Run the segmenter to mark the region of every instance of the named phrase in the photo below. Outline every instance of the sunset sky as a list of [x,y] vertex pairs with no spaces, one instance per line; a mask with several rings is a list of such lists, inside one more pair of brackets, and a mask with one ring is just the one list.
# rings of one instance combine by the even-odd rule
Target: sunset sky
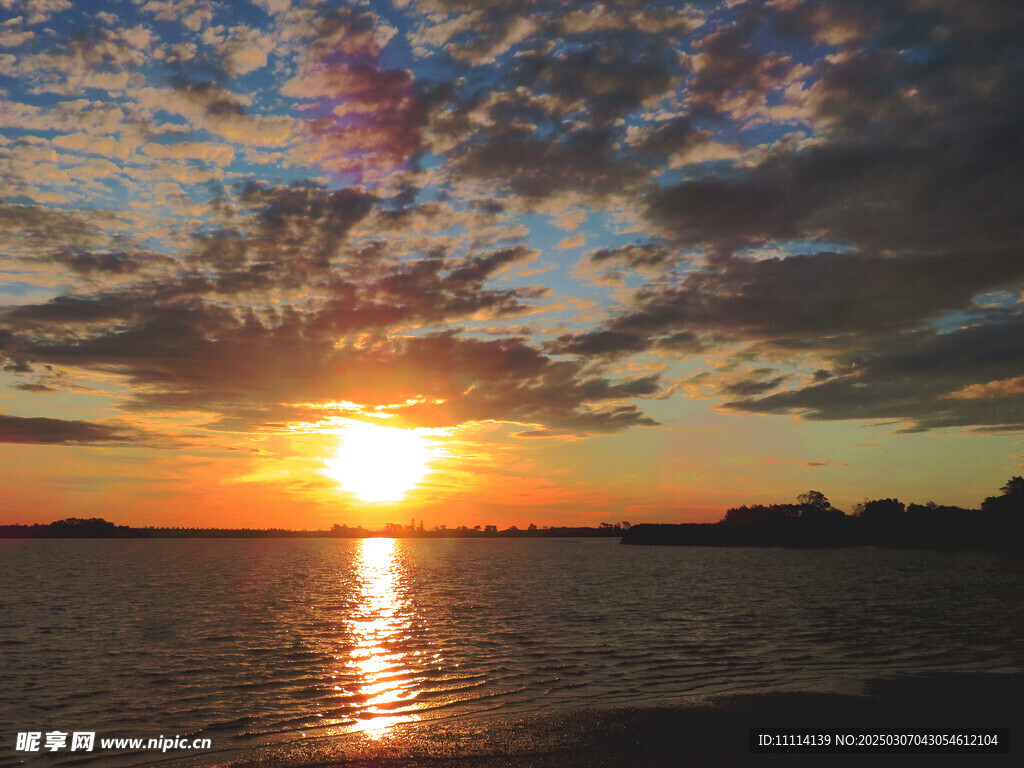
[[392,2],[140,0],[0,0],[0,523],[100,516],[120,524],[313,528],[424,520],[426,526],[715,521],[733,504],[787,501],[816,488],[845,510],[868,497],[977,506],[1024,466],[1024,253],[1024,5],[1018,0],[806,0],[576,3],[515,0],[396,0]]

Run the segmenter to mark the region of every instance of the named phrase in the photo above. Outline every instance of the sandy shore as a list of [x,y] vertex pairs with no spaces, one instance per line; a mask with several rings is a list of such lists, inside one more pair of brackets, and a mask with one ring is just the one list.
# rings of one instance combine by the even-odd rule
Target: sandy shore
[[[1024,744],[1015,743],[1024,734],[1023,675],[961,675],[871,683],[863,695],[800,693],[725,696],[683,700],[669,705],[565,712],[517,717],[458,718],[397,727],[379,741],[355,734],[328,738],[312,738],[275,746],[224,752],[159,763],[164,768],[297,768],[320,766],[394,768],[614,768],[657,768],[672,766],[801,766],[836,765],[991,766],[1024,764]],[[1010,753],[973,755],[751,754],[748,748],[750,727],[868,727],[872,726],[1001,727],[1010,729]]]

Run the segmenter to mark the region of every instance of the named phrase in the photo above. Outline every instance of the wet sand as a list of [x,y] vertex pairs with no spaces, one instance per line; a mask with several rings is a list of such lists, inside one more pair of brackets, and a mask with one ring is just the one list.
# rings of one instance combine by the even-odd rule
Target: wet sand
[[[515,717],[456,718],[397,727],[377,741],[358,734],[312,738],[275,746],[224,752],[159,763],[163,768],[306,768],[317,766],[393,768],[657,768],[673,766],[817,766],[822,765],[995,766],[1024,764],[1024,736],[1023,675],[958,675],[870,683],[861,696],[830,693],[790,693],[724,696],[688,699],[661,706],[587,710]],[[872,726],[1001,727],[1010,729],[1010,754],[751,754],[748,749],[750,727],[868,727]]]

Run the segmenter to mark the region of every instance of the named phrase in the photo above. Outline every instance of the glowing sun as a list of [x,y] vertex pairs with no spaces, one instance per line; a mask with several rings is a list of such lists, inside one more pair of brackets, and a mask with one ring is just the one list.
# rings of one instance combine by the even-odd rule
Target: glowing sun
[[326,474],[340,484],[343,489],[368,502],[380,502],[400,500],[429,470],[428,463],[436,454],[430,441],[411,430],[381,427],[363,422],[349,421],[345,425],[337,455],[327,461]]

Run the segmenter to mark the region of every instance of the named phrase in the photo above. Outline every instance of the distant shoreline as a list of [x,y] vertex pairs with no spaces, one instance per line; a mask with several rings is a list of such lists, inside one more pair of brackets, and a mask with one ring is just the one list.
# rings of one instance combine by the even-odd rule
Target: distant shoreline
[[118,526],[103,520],[60,521],[50,524],[16,525],[0,525],[0,539],[110,538],[129,539],[226,538],[248,539],[289,538],[357,539],[370,538],[432,539],[449,538],[484,539],[559,538],[619,538],[624,530],[619,526],[600,527],[569,527],[563,526],[526,529],[511,528],[502,530],[463,528],[424,530],[374,530],[341,526],[328,530],[255,529],[143,527]]

